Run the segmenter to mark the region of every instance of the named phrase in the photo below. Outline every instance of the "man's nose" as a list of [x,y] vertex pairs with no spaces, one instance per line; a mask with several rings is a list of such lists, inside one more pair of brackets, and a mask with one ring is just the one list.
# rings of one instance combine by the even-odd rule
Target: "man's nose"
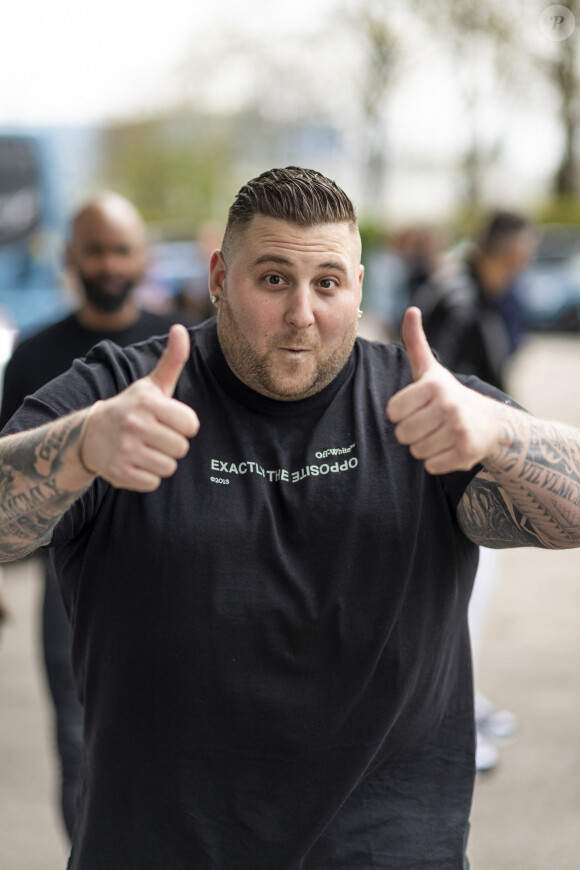
[[126,267],[127,258],[113,250],[102,251],[99,260],[100,270],[106,274],[114,274],[123,273]]
[[288,296],[288,304],[285,316],[286,321],[297,328],[304,329],[311,325],[314,321],[312,290],[309,285],[298,285],[292,288]]

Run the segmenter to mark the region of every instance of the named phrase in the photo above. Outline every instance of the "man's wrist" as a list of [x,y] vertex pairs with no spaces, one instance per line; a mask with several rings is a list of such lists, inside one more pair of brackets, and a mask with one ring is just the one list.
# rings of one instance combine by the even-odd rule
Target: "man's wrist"
[[102,401],[96,401],[88,410],[81,427],[78,444],[78,456],[79,462],[83,470],[92,477],[96,477],[99,473],[97,470],[90,468],[85,460],[83,451],[84,451],[85,444],[88,427],[92,416],[98,405],[100,405]]

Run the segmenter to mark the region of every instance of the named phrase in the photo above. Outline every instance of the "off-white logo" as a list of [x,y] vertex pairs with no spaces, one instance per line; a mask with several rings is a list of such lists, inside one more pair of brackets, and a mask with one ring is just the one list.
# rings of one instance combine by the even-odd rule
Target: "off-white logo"
[[319,451],[315,454],[317,459],[326,458],[332,456],[347,454],[351,452],[355,446],[354,443],[346,447],[338,448],[329,448],[323,451]]
[[[272,483],[285,482],[295,484],[309,477],[316,477],[345,472],[355,469],[358,465],[358,458],[351,456],[340,461],[309,464],[297,470],[291,470],[282,468],[270,469],[264,467],[259,462],[247,460],[239,462],[235,462],[214,458],[210,460],[211,475],[210,482],[218,484],[229,484],[231,475],[242,476],[249,474],[255,474]],[[343,456],[351,452],[356,445],[353,444],[344,448],[332,448],[315,453],[317,459],[330,457]]]

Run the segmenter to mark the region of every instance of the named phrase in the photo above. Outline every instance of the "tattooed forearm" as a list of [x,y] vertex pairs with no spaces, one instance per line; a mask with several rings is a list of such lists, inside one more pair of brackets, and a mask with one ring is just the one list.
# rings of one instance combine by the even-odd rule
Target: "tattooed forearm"
[[[549,547],[550,545],[541,528],[543,520],[550,522],[545,510],[529,501],[527,513],[523,514],[512,499],[506,496],[505,490],[489,475],[481,474],[474,479],[468,488],[458,508],[457,517],[463,530],[471,540],[480,545],[495,548],[532,546]],[[558,526],[552,521],[552,531],[557,534]],[[532,516],[539,521],[537,527],[532,521]],[[573,542],[568,546],[576,546]]]
[[86,479],[80,478],[75,464],[68,470],[66,461],[77,448],[84,414],[77,413],[37,429],[0,439],[0,561],[7,561],[26,555],[50,540],[54,527],[62,515],[87,487]]
[[82,424],[76,415],[62,419],[59,426],[49,428],[45,436],[39,444],[35,457],[36,463],[35,467],[38,474],[42,476],[49,474],[60,467],[63,453],[67,447],[76,444],[79,438]]
[[476,477],[467,489],[458,510],[458,519],[464,531],[474,542],[491,547],[536,546],[550,548],[580,547],[580,433],[571,427],[540,421],[522,412],[507,409],[502,421],[502,438],[496,454],[485,463],[485,470]]

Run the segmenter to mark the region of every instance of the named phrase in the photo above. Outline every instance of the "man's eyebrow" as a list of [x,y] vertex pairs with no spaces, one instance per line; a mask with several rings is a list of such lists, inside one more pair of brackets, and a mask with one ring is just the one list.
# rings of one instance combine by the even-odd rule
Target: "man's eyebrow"
[[255,259],[249,266],[253,267],[267,263],[277,263],[281,265],[291,266],[292,264],[290,260],[284,257],[279,255],[269,254],[264,254]]
[[340,271],[341,273],[346,274],[347,270],[343,263],[335,260],[331,260],[319,264],[318,268],[328,270]]
[[[272,254],[263,254],[254,260],[251,264],[251,268],[268,263],[275,263],[280,265],[291,266],[293,265],[292,261],[287,258],[280,255]],[[348,272],[342,261],[330,260],[317,264],[317,269],[331,270],[338,271],[344,274]]]

